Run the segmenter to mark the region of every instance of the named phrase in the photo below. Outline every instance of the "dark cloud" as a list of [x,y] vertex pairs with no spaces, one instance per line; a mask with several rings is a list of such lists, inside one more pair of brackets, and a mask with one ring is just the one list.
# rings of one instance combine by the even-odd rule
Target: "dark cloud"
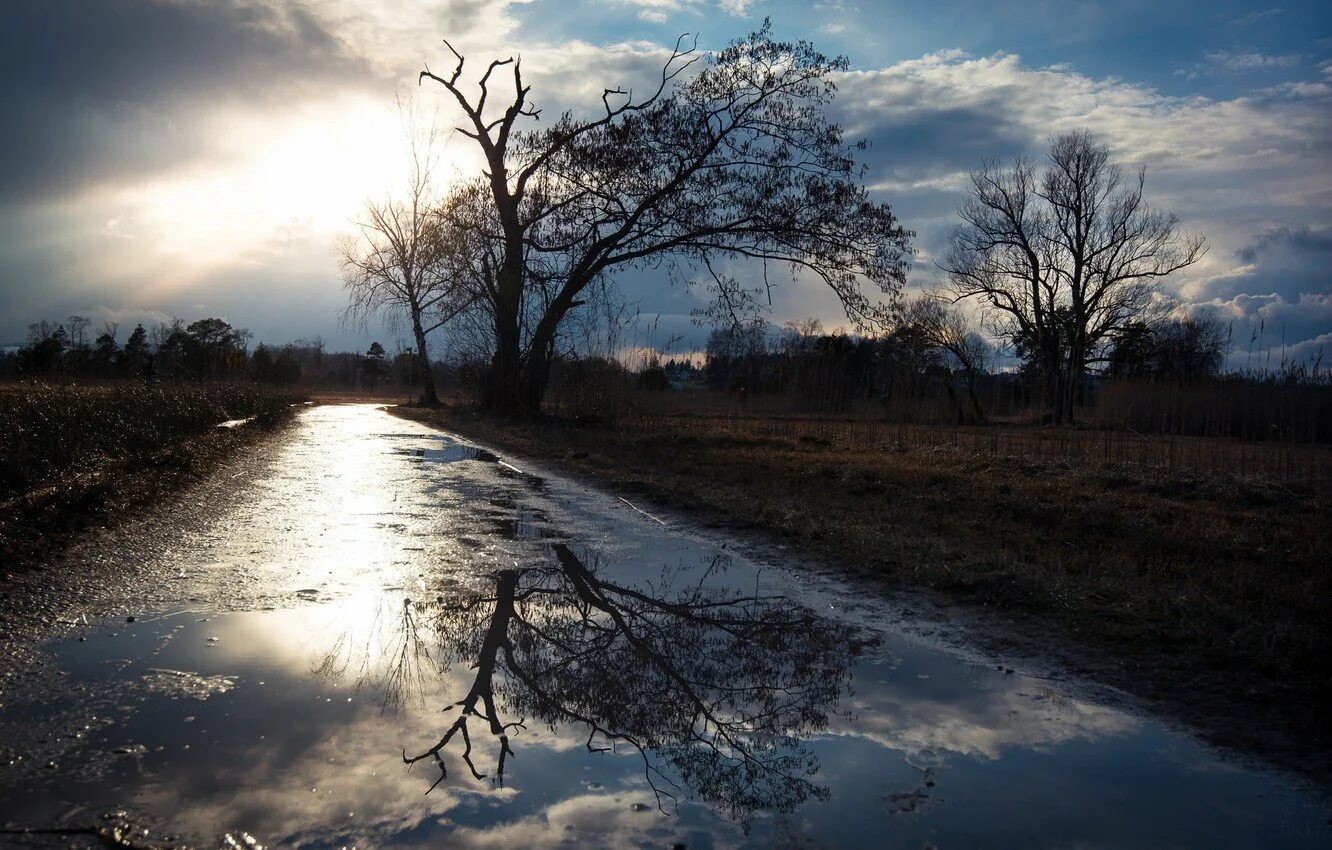
[[860,158],[869,167],[869,182],[902,174],[917,179],[975,168],[986,158],[1008,160],[1017,155],[1031,153],[1031,136],[1006,113],[1001,103],[983,100],[974,104],[940,108],[924,108],[908,111],[862,111],[862,105],[839,98],[838,108],[847,112],[846,125],[852,138],[864,138],[872,141]]
[[1272,230],[1262,235],[1252,244],[1241,249],[1237,253],[1238,258],[1249,265],[1275,254],[1317,256],[1325,260],[1332,257],[1332,233],[1316,231],[1308,227],[1299,228],[1281,227]]
[[1211,291],[1214,296],[1227,298],[1243,294],[1264,294],[1273,293],[1295,301],[1301,293],[1332,293],[1332,230],[1285,226],[1267,231],[1236,252],[1237,259],[1252,269],[1245,274],[1236,276]]
[[1325,362],[1324,352],[1332,352],[1332,295],[1306,293],[1289,300],[1274,293],[1259,295],[1240,294],[1231,299],[1185,305],[1182,312],[1193,315],[1208,315],[1218,319],[1227,326],[1231,344],[1228,367],[1240,370],[1278,368],[1284,363],[1309,365],[1320,359]]
[[45,0],[0,3],[0,30],[7,38],[0,60],[0,99],[10,120],[0,140],[0,203],[57,197],[98,181],[142,175],[206,153],[208,140],[193,118],[219,102],[236,98],[281,100],[318,81],[355,79],[368,75],[364,65],[300,6],[207,3],[194,0]]

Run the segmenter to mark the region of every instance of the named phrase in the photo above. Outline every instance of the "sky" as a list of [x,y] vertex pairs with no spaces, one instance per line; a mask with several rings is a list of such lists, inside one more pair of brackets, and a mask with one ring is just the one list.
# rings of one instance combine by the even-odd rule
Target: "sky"
[[[1147,200],[1178,213],[1186,230],[1204,232],[1211,248],[1202,262],[1166,283],[1184,313],[1208,310],[1233,326],[1231,365],[1244,367],[1255,331],[1290,359],[1308,361],[1332,346],[1332,10],[1325,2],[962,0],[956,2],[720,0],[241,0],[11,0],[0,5],[0,100],[8,120],[0,139],[0,344],[22,342],[29,322],[77,314],[122,324],[121,338],[134,323],[216,316],[252,330],[256,340],[276,343],[322,335],[330,349],[358,349],[407,336],[399,330],[341,328],[342,291],[333,248],[368,198],[383,198],[405,177],[398,93],[408,92],[450,126],[456,121],[442,89],[415,86],[419,70],[450,68],[445,36],[476,65],[519,54],[536,103],[550,114],[598,107],[601,88],[648,82],[680,32],[697,33],[701,49],[714,49],[770,20],[777,38],[803,38],[852,62],[831,112],[853,138],[867,138],[865,181],[917,235],[909,291],[929,287],[971,170],[987,157],[1041,156],[1051,133],[1086,127],[1124,163],[1148,167]],[[708,331],[690,320],[706,298],[656,272],[629,272],[618,281],[627,301],[646,318],[633,342],[684,349],[700,346]],[[769,319],[776,323],[813,316],[832,327],[843,323],[835,299],[815,285],[787,281],[775,290]],[[465,175],[478,167],[468,139],[454,135],[442,153],[448,175]]]

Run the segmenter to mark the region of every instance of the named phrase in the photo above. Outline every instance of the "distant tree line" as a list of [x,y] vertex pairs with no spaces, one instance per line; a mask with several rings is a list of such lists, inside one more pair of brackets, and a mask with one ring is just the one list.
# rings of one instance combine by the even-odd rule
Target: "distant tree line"
[[26,344],[0,355],[0,377],[57,380],[205,380],[252,381],[271,384],[372,390],[385,386],[412,386],[420,383],[423,367],[415,352],[405,348],[392,355],[377,340],[363,353],[325,351],[322,338],[303,339],[281,346],[260,343],[251,349],[252,333],[218,318],[204,318],[189,323],[176,319],[147,328],[140,323],[121,341],[120,325],[107,321],[94,334],[89,318],[75,315],[60,323],[44,320],[30,324]]
[[[1000,383],[1020,404],[1040,403],[1046,388],[1042,366],[1034,351],[1024,351],[1019,367],[1011,373],[994,372],[996,351],[954,310],[937,299],[922,297],[904,305],[903,320],[884,334],[873,336],[824,332],[818,320],[790,323],[780,330],[761,322],[716,329],[708,336],[704,373],[707,387],[738,395],[791,394],[802,409],[834,413],[865,401],[900,402],[937,396],[948,398],[960,420],[985,422],[988,414],[984,398]],[[1130,325],[1109,351],[1104,369],[1084,376],[1084,384],[1119,378],[1150,378],[1173,381],[1193,381],[1219,374],[1229,336],[1225,327],[1212,316],[1166,318]]]

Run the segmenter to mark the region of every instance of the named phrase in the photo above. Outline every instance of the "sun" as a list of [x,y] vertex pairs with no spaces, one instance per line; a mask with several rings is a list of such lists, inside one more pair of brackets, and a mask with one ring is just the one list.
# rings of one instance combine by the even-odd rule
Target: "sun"
[[[336,235],[349,230],[368,198],[382,198],[403,181],[404,124],[392,97],[368,93],[345,93],[322,100],[297,104],[279,113],[220,109],[208,118],[211,151],[182,169],[130,186],[103,190],[90,201],[109,208],[102,221],[114,221],[116,226],[105,230],[116,257],[100,268],[137,281],[139,297],[152,300],[182,290],[221,269],[268,266],[286,253],[327,254]],[[447,147],[441,151],[441,179],[455,173]]]

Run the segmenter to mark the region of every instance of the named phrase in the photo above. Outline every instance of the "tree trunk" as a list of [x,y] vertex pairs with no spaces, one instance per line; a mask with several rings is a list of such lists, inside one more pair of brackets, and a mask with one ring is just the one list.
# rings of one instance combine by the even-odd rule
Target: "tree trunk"
[[967,379],[967,388],[974,415],[979,424],[986,424],[987,419],[982,406],[979,400],[976,390],[976,369],[969,367],[966,369]]
[[525,403],[529,412],[536,413],[540,411],[544,400],[544,396],[548,386],[551,361],[549,346],[534,347],[528,352],[527,365],[524,376],[523,388]]
[[[492,409],[504,415],[533,415],[540,412],[548,385],[556,331],[565,314],[580,303],[573,298],[573,288],[567,288],[549,306],[533,333],[526,352],[521,351],[516,315],[512,327],[512,346],[504,345],[504,333],[500,334],[500,344],[497,349],[493,379],[496,391],[504,395],[492,399]],[[512,350],[512,356],[501,365],[500,350]]]
[[[494,302],[495,348],[485,402],[491,412],[507,417],[521,416],[529,412],[523,386],[524,382],[521,322],[524,282],[520,233],[511,221],[516,221],[516,212],[501,205],[501,220],[507,222],[505,228],[506,249],[504,258],[496,272],[496,294]],[[492,170],[502,174],[503,162],[492,162]]]
[[521,389],[523,381],[520,331],[515,316],[507,317],[496,316],[496,346],[486,390],[486,405],[492,412],[502,416],[519,416],[525,411]]
[[412,308],[412,321],[418,356],[421,361],[423,371],[421,404],[438,405],[439,403],[433,372],[429,357],[426,337],[421,324],[419,309]]
[[1074,420],[1075,409],[1080,380],[1085,368],[1086,350],[1085,344],[1080,337],[1070,345],[1067,365],[1064,373],[1065,377],[1066,389],[1064,396],[1064,421],[1071,424]]
[[1064,410],[1063,403],[1063,387],[1062,372],[1057,343],[1053,346],[1047,345],[1044,352],[1043,376],[1045,403],[1050,419],[1051,424],[1061,424]]

